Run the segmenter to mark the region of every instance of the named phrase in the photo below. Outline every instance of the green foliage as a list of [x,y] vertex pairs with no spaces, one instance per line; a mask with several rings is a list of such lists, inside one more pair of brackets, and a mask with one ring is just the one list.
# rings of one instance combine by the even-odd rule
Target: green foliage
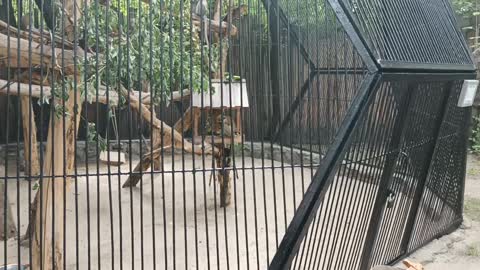
[[319,24],[324,23],[326,14],[325,13],[325,1],[317,0],[304,0],[300,1],[284,0],[278,0],[279,4],[282,8],[292,24],[304,29],[308,29],[312,30],[319,26]]
[[141,90],[142,83],[148,82],[156,101],[160,100],[162,94],[167,100],[170,92],[191,87],[194,91],[209,90],[209,77],[212,70],[216,70],[218,63],[218,49],[214,45],[210,50],[207,46],[202,45],[197,32],[190,23],[190,2],[183,0],[166,0],[161,2],[153,2],[146,8],[143,3],[137,2],[137,6],[129,12],[120,3],[114,4],[110,7],[92,3],[83,15],[84,20],[81,26],[87,39],[87,45],[102,56],[96,55],[89,60],[85,70],[86,76],[87,89],[95,89],[99,84],[110,85],[113,89],[119,82],[127,88]]
[[478,13],[479,9],[478,2],[477,0],[451,0],[454,9],[457,14],[461,16],[467,17],[474,16],[478,16],[479,14],[474,15],[476,14],[473,13]]
[[470,147],[472,152],[478,154],[480,153],[480,117],[475,117],[473,118],[472,129],[472,134],[470,140]]

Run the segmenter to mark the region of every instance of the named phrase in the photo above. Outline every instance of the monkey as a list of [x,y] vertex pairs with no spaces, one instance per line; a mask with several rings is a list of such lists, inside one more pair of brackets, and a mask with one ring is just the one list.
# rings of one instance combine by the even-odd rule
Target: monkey
[[208,34],[206,30],[208,25],[208,21],[205,19],[208,19],[207,15],[208,13],[208,5],[207,0],[199,0],[196,5],[194,11],[195,14],[199,16],[204,23],[204,33],[202,37],[202,43],[205,43],[207,46],[208,44]]
[[41,33],[40,29],[35,28],[33,23],[31,14],[29,13],[28,13],[21,17],[20,22],[21,28],[26,31],[32,30],[30,31],[35,32]]

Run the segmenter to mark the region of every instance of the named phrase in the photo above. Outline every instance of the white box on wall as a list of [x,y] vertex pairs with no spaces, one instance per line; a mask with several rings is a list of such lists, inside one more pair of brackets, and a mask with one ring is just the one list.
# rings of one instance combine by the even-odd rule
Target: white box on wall
[[468,107],[473,106],[477,90],[479,85],[479,81],[477,80],[465,80],[463,84],[462,90],[458,101],[458,107]]

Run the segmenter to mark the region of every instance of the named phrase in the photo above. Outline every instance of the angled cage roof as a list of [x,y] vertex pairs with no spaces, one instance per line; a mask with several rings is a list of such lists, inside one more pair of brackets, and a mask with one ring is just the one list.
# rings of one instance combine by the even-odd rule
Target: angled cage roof
[[340,3],[357,30],[364,40],[372,55],[381,68],[444,70],[474,70],[475,68],[470,51],[457,25],[455,16],[448,0],[406,0],[402,1],[394,0],[339,0]]

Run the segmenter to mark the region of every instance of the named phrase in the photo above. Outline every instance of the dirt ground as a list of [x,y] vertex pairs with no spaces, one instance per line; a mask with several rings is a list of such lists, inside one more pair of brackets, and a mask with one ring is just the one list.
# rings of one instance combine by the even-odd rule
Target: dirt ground
[[432,242],[423,248],[411,255],[408,259],[421,263],[425,266],[425,270],[480,270],[480,157],[471,155],[468,157],[466,185],[465,192],[464,222],[460,229],[450,234]]

